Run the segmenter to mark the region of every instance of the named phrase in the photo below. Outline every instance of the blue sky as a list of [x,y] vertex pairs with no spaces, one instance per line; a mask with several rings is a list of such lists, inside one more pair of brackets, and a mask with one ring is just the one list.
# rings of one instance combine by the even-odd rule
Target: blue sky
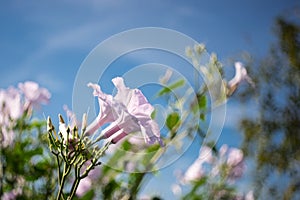
[[[233,73],[232,66],[230,66],[229,58],[241,57],[241,53],[246,51],[257,57],[264,56],[267,52],[269,45],[274,39],[272,32],[275,17],[290,12],[297,4],[296,0],[248,0],[206,1],[200,0],[196,1],[175,1],[167,0],[163,1],[155,0],[151,1],[125,0],[116,1],[104,0],[99,1],[93,0],[79,0],[75,1],[67,0],[39,1],[30,0],[26,1],[16,0],[7,1],[1,0],[0,13],[0,67],[1,71],[0,88],[6,88],[10,85],[17,85],[19,81],[34,80],[51,91],[52,95],[51,103],[43,109],[44,114],[56,117],[58,112],[63,112],[63,105],[67,104],[71,108],[73,84],[79,67],[89,53],[101,42],[113,35],[133,28],[148,27],[160,27],[172,29],[185,34],[199,42],[204,42],[210,52],[216,52],[229,75]],[[232,147],[240,144],[241,138],[236,127],[237,121],[248,109],[236,105],[235,101],[231,100],[228,105],[225,127],[220,139],[221,143],[229,143]],[[182,160],[175,163],[182,167],[187,167],[197,155],[196,146],[189,151],[192,155],[185,156]],[[166,179],[167,176],[172,176],[174,166],[163,171],[166,175],[157,180],[170,185],[170,179]],[[149,183],[148,192],[159,191],[158,183],[154,181]],[[170,197],[170,191],[161,191],[162,197]],[[121,75],[118,69],[112,72]],[[134,64],[128,62],[129,69]],[[138,62],[140,64],[147,61],[146,59]]]

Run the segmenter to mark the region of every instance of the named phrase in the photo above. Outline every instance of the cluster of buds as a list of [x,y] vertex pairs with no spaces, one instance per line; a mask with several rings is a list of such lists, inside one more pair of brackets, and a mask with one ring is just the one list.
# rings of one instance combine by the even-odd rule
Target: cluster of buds
[[[63,159],[66,162],[70,165],[78,164],[83,165],[86,161],[91,159],[96,161],[104,152],[104,150],[97,147],[91,148],[92,143],[88,137],[85,137],[86,123],[86,114],[84,114],[82,121],[81,131],[80,135],[77,125],[75,125],[72,127],[66,125],[65,121],[61,115],[59,115],[59,130],[58,135],[53,125],[50,117],[48,117],[47,122],[47,128],[49,143],[49,147],[51,152],[56,155],[60,155]],[[93,163],[97,165],[101,163],[96,164],[95,162]],[[105,145],[106,146],[109,144]]]
[[102,156],[104,152],[108,147],[110,143],[108,143],[101,148],[97,146],[93,147],[93,143],[85,135],[86,128],[86,124],[87,118],[85,113],[83,116],[80,134],[77,125],[72,126],[74,127],[67,126],[62,116],[59,114],[59,129],[58,134],[53,124],[50,117],[48,117],[47,122],[47,128],[49,144],[50,151],[56,156],[57,163],[59,168],[58,179],[60,188],[56,199],[60,199],[65,196],[63,190],[66,178],[74,169],[75,179],[68,197],[70,200],[75,194],[80,182],[83,178],[87,177],[90,171],[94,169],[96,166],[102,164],[97,160]]

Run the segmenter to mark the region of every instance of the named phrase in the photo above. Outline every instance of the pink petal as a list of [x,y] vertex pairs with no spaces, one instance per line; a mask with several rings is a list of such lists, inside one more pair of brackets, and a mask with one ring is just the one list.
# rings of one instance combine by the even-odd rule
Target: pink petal
[[113,107],[114,102],[113,101],[113,97],[110,95],[106,94],[102,92],[100,86],[96,84],[89,83],[88,86],[89,87],[93,88],[94,90],[93,92],[94,96],[98,97],[98,101],[100,109],[100,111],[96,119],[88,126],[86,130],[86,134],[92,134],[104,124],[115,120],[115,117],[113,111],[114,108]]
[[134,91],[125,86],[123,78],[119,77],[115,77],[117,78],[112,79],[113,84],[114,84],[118,91],[114,98],[117,101],[125,105],[126,106],[130,103],[132,96],[132,92]]
[[40,104],[44,104],[48,103],[49,99],[50,99],[51,95],[48,90],[44,88],[40,88],[38,84],[36,82],[28,81],[24,83],[19,83],[18,88],[19,86],[20,90],[24,93],[26,100],[30,102],[31,104],[36,105]]
[[231,148],[233,149],[230,149],[228,156],[227,164],[230,166],[235,166],[239,164],[239,163],[243,161],[243,152],[239,149],[235,148]]
[[202,146],[200,150],[198,159],[202,161],[203,162],[212,163],[214,159],[212,153],[212,149],[210,147],[206,146]]
[[197,159],[193,164],[189,167],[184,176],[184,180],[185,184],[187,182],[195,181],[198,180],[202,178],[204,174],[204,171],[202,167],[203,163],[203,162]]
[[90,178],[89,177],[85,177],[85,178],[81,180],[76,191],[76,195],[80,197],[82,197],[86,192],[90,190],[92,186],[92,182]]

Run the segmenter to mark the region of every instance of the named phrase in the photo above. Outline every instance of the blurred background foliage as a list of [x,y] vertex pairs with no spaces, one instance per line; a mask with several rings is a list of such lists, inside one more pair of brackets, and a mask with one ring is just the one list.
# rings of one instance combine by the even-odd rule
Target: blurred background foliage
[[300,96],[300,28],[299,17],[291,16],[289,17],[277,17],[274,31],[277,37],[277,42],[271,46],[269,55],[261,59],[253,59],[249,61],[249,69],[252,69],[250,73],[256,83],[256,87],[243,91],[239,97],[246,105],[250,102],[254,102],[256,108],[254,114],[249,112],[248,117],[241,120],[240,124],[244,137],[242,147],[244,151],[249,158],[253,158],[256,167],[253,171],[255,194],[258,199],[300,199]]

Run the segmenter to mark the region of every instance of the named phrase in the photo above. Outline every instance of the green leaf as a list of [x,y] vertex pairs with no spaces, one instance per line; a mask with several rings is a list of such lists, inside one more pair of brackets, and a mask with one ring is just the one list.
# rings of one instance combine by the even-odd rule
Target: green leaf
[[204,113],[200,113],[200,119],[203,121],[205,121],[205,114]]
[[157,112],[156,108],[151,114],[151,119],[155,119]]
[[124,149],[124,151],[129,151],[131,149],[132,145],[130,142],[126,141],[125,140],[122,144],[122,149]]
[[205,95],[199,95],[201,96],[197,96],[199,109],[204,109],[206,107],[207,103],[207,99]]
[[176,112],[172,112],[174,113],[169,114],[166,120],[166,125],[170,131],[176,131],[176,130],[178,127],[180,123],[180,115]]
[[112,199],[114,192],[115,191],[120,189],[120,184],[114,180],[111,180],[103,189],[103,199]]
[[194,101],[193,101],[191,105],[191,109],[195,115],[199,110],[204,110],[206,108],[207,104],[207,99],[205,95],[203,94],[197,94],[197,96]]
[[170,92],[175,89],[180,87],[184,85],[185,81],[182,79],[179,80],[173,83],[168,86],[163,88],[163,89],[159,91],[158,96],[161,96]]

